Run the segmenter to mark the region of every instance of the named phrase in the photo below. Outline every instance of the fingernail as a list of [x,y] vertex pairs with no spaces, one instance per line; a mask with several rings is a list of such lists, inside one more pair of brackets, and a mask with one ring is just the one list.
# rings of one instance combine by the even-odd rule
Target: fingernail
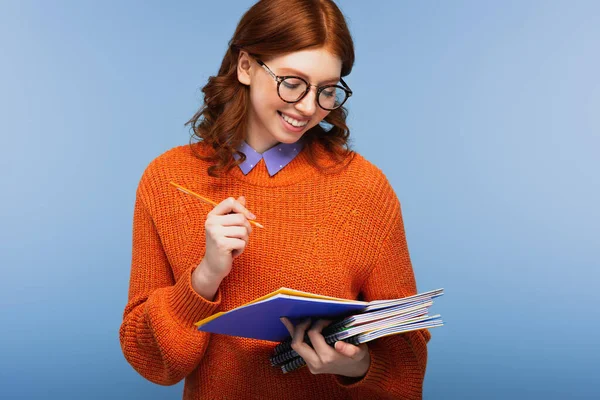
[[249,216],[250,219],[256,219],[256,216],[252,213],[250,213]]

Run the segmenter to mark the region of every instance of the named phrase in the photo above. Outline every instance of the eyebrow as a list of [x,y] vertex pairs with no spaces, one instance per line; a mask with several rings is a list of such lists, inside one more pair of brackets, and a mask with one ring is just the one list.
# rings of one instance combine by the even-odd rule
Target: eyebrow
[[[281,72],[288,72],[306,79],[308,81],[310,80],[309,79],[307,75],[297,70],[290,68],[279,68],[277,69]],[[333,83],[337,83],[340,81],[340,77],[333,77],[335,78],[328,79],[318,83],[318,86],[325,84]]]

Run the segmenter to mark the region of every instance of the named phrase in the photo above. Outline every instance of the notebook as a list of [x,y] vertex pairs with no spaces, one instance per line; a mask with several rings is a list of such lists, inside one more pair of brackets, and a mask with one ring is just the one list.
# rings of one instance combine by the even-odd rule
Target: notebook
[[418,329],[437,326],[442,323],[439,316],[423,318],[432,304],[432,299],[443,294],[443,288],[399,299],[385,299],[368,302],[337,298],[286,288],[282,288],[229,311],[217,313],[195,324],[200,331],[279,342],[284,342],[276,348],[276,355],[291,350],[284,340],[289,339],[289,333],[279,318],[286,317],[295,324],[307,318],[320,319],[331,319],[335,321],[323,331],[324,335],[340,334],[340,340],[348,339],[362,333],[371,332],[371,336],[365,336],[361,339],[381,337],[376,332],[388,334],[386,330],[401,326],[407,327],[412,322],[413,326],[424,326]]
[[[371,324],[363,330],[356,328],[352,328],[331,334],[325,335],[325,339],[326,343],[332,346],[338,341],[342,341],[356,345],[368,342],[386,336],[409,332],[422,329],[428,329],[444,325],[439,315],[430,316],[428,315],[422,315],[415,318],[408,318],[404,316],[394,317],[395,321],[378,321]],[[289,339],[278,345],[270,360],[272,366],[280,366],[283,373],[288,373],[304,365],[304,361],[295,350],[291,349]],[[305,335],[305,342],[310,343],[310,339]]]

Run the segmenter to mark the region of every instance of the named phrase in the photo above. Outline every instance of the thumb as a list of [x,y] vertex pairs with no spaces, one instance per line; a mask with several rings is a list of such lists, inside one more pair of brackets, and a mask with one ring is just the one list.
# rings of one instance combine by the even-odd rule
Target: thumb
[[334,346],[335,350],[340,353],[347,356],[351,356],[348,354],[347,354],[349,349],[348,348],[348,344],[342,341],[337,341]]
[[334,346],[335,350],[339,353],[347,357],[353,358],[360,352],[360,348],[351,344],[341,341],[337,341]]
[[237,200],[238,202],[244,206],[246,205],[246,200],[244,196],[240,196]]

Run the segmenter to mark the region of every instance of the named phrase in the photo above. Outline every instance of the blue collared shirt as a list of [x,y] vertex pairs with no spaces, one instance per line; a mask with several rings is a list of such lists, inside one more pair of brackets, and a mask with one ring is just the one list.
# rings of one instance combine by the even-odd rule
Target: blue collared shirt
[[[297,142],[289,144],[284,143],[280,143],[261,154],[257,152],[249,145],[244,140],[237,149],[246,155],[246,160],[238,166],[246,176],[263,158],[270,176],[273,176],[288,164],[299,154],[303,147],[302,139]],[[236,153],[234,156],[236,160],[240,158]]]

